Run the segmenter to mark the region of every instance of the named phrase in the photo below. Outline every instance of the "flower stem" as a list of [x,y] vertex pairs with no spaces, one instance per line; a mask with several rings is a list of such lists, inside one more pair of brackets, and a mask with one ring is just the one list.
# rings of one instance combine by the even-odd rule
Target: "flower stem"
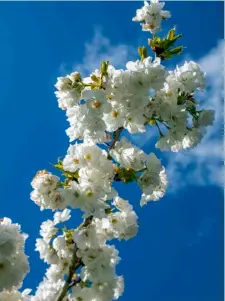
[[158,129],[160,136],[161,137],[163,137],[164,136],[156,120],[156,125]]
[[116,142],[119,140],[121,132],[122,132],[123,128],[124,127],[121,127],[119,128],[115,131],[113,135],[113,139],[111,145],[109,147],[109,151],[114,147]]
[[76,244],[73,253],[73,255],[70,267],[69,266],[69,271],[68,276],[62,289],[56,301],[62,301],[66,295],[68,290],[70,286],[71,281],[74,273],[74,271],[79,260],[79,259],[76,254],[77,252],[77,247]]

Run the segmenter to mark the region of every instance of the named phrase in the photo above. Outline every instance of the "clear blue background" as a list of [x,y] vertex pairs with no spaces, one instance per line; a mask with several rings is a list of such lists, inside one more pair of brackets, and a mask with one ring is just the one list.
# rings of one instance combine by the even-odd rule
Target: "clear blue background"
[[[15,222],[22,224],[23,231],[29,234],[26,249],[30,257],[31,271],[24,283],[25,287],[35,288],[42,278],[46,267],[39,258],[38,253],[34,251],[35,238],[39,236],[39,226],[42,221],[52,216],[50,212],[40,212],[38,207],[29,199],[31,188],[30,183],[37,170],[45,168],[51,170],[50,162],[54,163],[59,156],[64,156],[68,146],[68,139],[64,131],[68,126],[64,112],[58,108],[54,92],[56,77],[62,75],[60,67],[63,63],[71,67],[77,63],[82,63],[84,52],[84,44],[93,37],[94,27],[100,25],[103,29],[104,35],[109,38],[112,44],[128,44],[136,47],[146,41],[147,35],[141,32],[138,24],[130,21],[141,2],[26,2],[0,2],[0,92],[1,108],[0,112],[1,144],[0,154],[1,160],[0,186],[1,190],[1,216],[8,216]],[[158,203],[151,203],[142,210],[139,206],[140,191],[134,185],[121,188],[121,195],[131,201],[139,215],[140,229],[138,236],[132,240],[117,244],[122,260],[117,271],[125,277],[125,293],[120,300],[189,301],[223,301],[223,190],[215,186],[187,186],[173,195],[168,194]],[[173,16],[166,26],[177,25],[178,30],[184,34],[183,42],[187,47],[186,51],[195,61],[203,56],[223,38],[223,2],[166,2],[166,9],[170,10]],[[147,144],[144,149],[149,152],[152,147]]]

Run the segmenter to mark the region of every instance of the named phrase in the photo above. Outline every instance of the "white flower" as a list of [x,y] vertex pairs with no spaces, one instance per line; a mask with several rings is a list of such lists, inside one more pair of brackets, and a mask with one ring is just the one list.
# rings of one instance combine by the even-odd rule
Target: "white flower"
[[125,116],[124,119],[123,127],[129,131],[129,133],[133,134],[136,133],[142,133],[146,131],[144,124],[146,120],[144,116],[143,117],[143,113],[137,110],[130,113]]
[[122,113],[120,109],[115,107],[114,107],[110,113],[106,114],[104,114],[103,119],[105,121],[107,129],[110,132],[116,131],[119,128],[123,126],[123,118],[124,118]]
[[53,241],[53,245],[52,243],[54,249],[57,253],[58,257],[61,258],[68,259],[72,257],[72,253],[74,246],[70,244],[68,244],[64,236],[63,235],[59,235],[61,236],[57,236]]
[[168,131],[168,133],[159,139],[157,143],[156,144],[156,148],[158,148],[162,151],[165,151],[170,150],[174,152],[177,152],[183,149],[182,143],[183,137],[183,133],[175,133],[171,131]]
[[195,123],[193,123],[197,126],[201,126],[205,127],[210,125],[214,125],[213,124],[215,117],[215,111],[213,110],[202,110],[200,113],[200,114],[197,121],[194,120]]
[[79,170],[79,182],[81,186],[86,185],[92,185],[100,187],[104,192],[108,194],[112,192],[112,181],[114,176],[113,172],[113,168],[111,162],[107,159],[105,166],[101,166],[105,168],[104,172],[100,167],[100,169],[84,167]]
[[58,103],[59,107],[63,110],[65,110],[72,107],[81,101],[81,93],[82,87],[83,86],[79,85],[80,77],[79,73],[75,72],[65,77],[61,77],[57,78],[57,82],[54,86],[59,90],[55,92],[55,94],[58,99]]
[[54,222],[50,220],[46,220],[48,221],[44,221],[41,226],[40,234],[46,242],[49,242],[52,238],[58,231],[58,230],[55,226]]
[[12,223],[11,219],[7,218],[3,218],[0,222],[0,255],[9,258],[15,254],[16,253],[24,250],[24,244],[25,240],[28,236],[25,234],[21,234],[20,231],[20,225]]
[[153,173],[157,173],[157,174],[161,171],[162,167],[160,160],[158,159],[154,153],[150,153],[148,156],[146,163],[147,171]]
[[87,287],[82,288],[78,285],[72,288],[72,292],[68,297],[69,301],[75,301],[79,300],[86,301],[93,301],[98,299],[95,299],[95,295],[93,289],[91,288],[87,288]]
[[58,106],[63,110],[65,110],[72,107],[77,103],[80,101],[81,97],[80,98],[80,93],[75,91],[56,91],[55,94],[58,99]]
[[77,246],[80,250],[86,250],[91,248],[94,249],[98,249],[104,245],[105,241],[105,236],[103,231],[101,230],[103,229],[98,228],[99,224],[93,223],[88,228],[84,228],[79,230],[76,230],[74,233],[73,238]]
[[36,249],[34,249],[40,253],[40,258],[44,260],[44,262],[48,263],[49,264],[57,264],[59,260],[59,259],[56,252],[52,246],[44,240],[39,238],[37,240],[36,238],[36,243],[35,245]]
[[116,285],[114,289],[114,299],[116,300],[123,294],[124,290],[124,279],[121,275],[120,277],[117,277],[116,281]]
[[59,180],[59,178],[58,177],[53,175],[47,171],[45,170],[43,170],[38,172],[34,178],[31,183],[33,189],[37,190],[39,193],[43,194],[47,194],[54,190],[56,187],[57,183]]
[[65,189],[65,197],[67,198],[68,204],[71,208],[79,208],[84,212],[84,216],[87,217],[91,215],[93,215],[100,216],[105,215],[105,209],[109,207],[109,206],[106,202],[107,198],[107,194],[102,188],[99,184],[97,185],[87,182],[83,182],[79,184],[73,181],[68,185],[70,185],[68,189]]
[[39,206],[41,210],[46,209],[50,209],[54,210],[59,209],[64,209],[66,206],[65,201],[62,196],[61,191],[63,190],[57,188],[57,185],[59,181],[59,178],[50,173],[45,170],[43,170],[38,172],[32,181],[31,184],[34,189],[31,193],[30,196],[31,200],[32,200]]
[[16,290],[8,291],[4,291],[0,293],[0,300],[3,301],[29,301],[31,300],[29,295],[31,291],[30,289],[27,289],[22,292],[22,293]]
[[160,138],[156,145],[157,148],[160,148],[160,150],[170,150],[174,152],[177,152],[186,149],[192,148],[199,144],[203,137],[205,133],[205,127],[200,126],[196,128],[194,127],[187,130],[186,128],[181,131],[177,130],[169,130],[167,134],[163,137]]
[[145,22],[142,26],[143,30],[145,31],[149,31],[154,34],[155,33],[161,30],[161,23],[162,19],[166,19],[170,17],[170,13],[167,11],[163,11],[162,8],[164,7],[164,3],[157,0],[150,0],[150,4],[146,1],[144,2],[144,6],[136,11],[136,16],[131,20],[141,22]]
[[51,280],[56,281],[59,279],[64,279],[64,275],[67,274],[68,274],[70,261],[72,259],[68,258],[68,260],[62,259],[60,260],[58,264],[51,264],[49,268],[47,269],[46,274],[47,279]]
[[186,135],[184,137],[182,143],[183,149],[192,148],[194,147],[202,140],[204,132],[204,129],[201,129],[201,132],[199,129],[193,128],[192,129],[188,131]]
[[81,277],[85,281],[87,280],[85,279],[90,279],[93,283],[106,282],[110,282],[115,276],[115,265],[119,263],[120,258],[118,256],[118,251],[114,248],[116,247],[112,246],[105,245],[97,250],[91,249],[86,250],[80,252],[82,256],[82,260],[85,264],[85,267],[82,268]]
[[133,210],[133,206],[126,200],[123,199],[118,196],[117,195],[114,199],[112,204],[115,206],[116,206],[117,209],[121,211],[128,212],[132,211]]
[[9,218],[3,218],[0,222],[0,275],[5,275],[0,278],[0,292],[5,289],[6,290],[11,290],[13,286],[19,286],[22,281],[29,270],[29,265],[27,257],[24,252],[24,243],[27,235],[20,233],[20,226],[17,224],[13,224]]
[[147,159],[147,156],[142,150],[135,146],[129,143],[126,138],[123,137],[120,141],[116,142],[116,143],[114,147],[110,152],[110,154],[122,167],[127,168],[131,168],[135,170],[139,170],[144,168],[146,159]]
[[141,61],[139,60],[135,62],[129,61],[126,65],[127,69],[133,73],[136,74],[138,82],[144,87],[141,88],[145,88],[159,90],[163,87],[164,81],[166,77],[167,73],[164,68],[165,67],[161,65],[161,61],[160,58],[156,58],[153,62],[152,57],[148,57]]
[[66,132],[70,139],[70,143],[76,139],[88,139],[94,142],[98,141],[99,140],[104,140],[106,135],[105,136],[106,125],[104,121],[100,118],[99,117],[89,113],[89,110],[86,104],[81,104],[81,105],[70,108],[67,111],[67,115],[70,126],[66,131]]
[[139,184],[142,190],[141,202],[141,206],[145,205],[149,200],[156,201],[160,199],[158,198],[162,198],[165,193],[165,192],[167,185],[167,180],[165,172],[165,170],[162,166],[160,160],[152,153],[151,153],[148,158],[148,159],[146,163],[147,170],[142,174],[138,181]]
[[117,238],[117,239],[122,240],[122,239],[127,240],[137,235],[138,229],[138,225],[137,221],[138,219],[136,214],[132,209],[131,211],[124,212],[124,211],[120,212],[116,212],[108,215],[107,218],[102,219],[102,228],[106,231],[107,237],[108,241],[109,240]]
[[94,294],[96,296],[96,300],[100,301],[107,300],[115,300],[119,298],[122,294],[124,289],[123,278],[123,277],[114,275],[114,277],[111,277],[110,281],[106,282],[107,281],[103,281],[100,283],[93,283],[92,288],[93,286]]
[[66,208],[65,210],[64,208],[64,210],[60,212],[56,212],[54,215],[54,224],[58,224],[69,220],[71,216],[70,214],[71,212],[71,210],[70,210]]
[[31,301],[55,301],[59,294],[65,282],[61,279],[59,279],[56,281],[52,279],[48,279],[44,278],[42,282],[39,285],[35,294],[36,295],[31,298]]
[[107,100],[104,92],[102,91],[104,90],[85,90],[82,92],[82,96],[85,101],[86,101],[88,110],[88,113],[91,114],[95,115],[96,114],[100,117],[101,117],[103,113],[109,113],[111,110],[111,105]]
[[3,277],[1,276],[0,279],[0,292],[4,290],[10,290],[14,287],[16,286],[20,286],[20,285],[23,280],[25,276],[29,271],[29,265],[27,257],[23,252],[19,252],[15,254],[11,258],[7,258],[3,256],[0,254],[0,275],[1,275],[5,275]]
[[191,93],[197,89],[199,90],[203,90],[205,86],[205,73],[201,71],[199,65],[192,61],[188,62],[185,62],[183,66],[179,67],[177,66],[176,70],[168,77],[167,81],[176,81],[180,82],[183,86],[185,91]]
[[39,207],[40,205],[40,210],[46,209],[50,209],[54,210],[59,209],[64,209],[66,206],[65,200],[62,193],[64,191],[61,189],[56,189],[58,190],[54,190],[48,194],[42,194],[37,191],[37,190],[32,191],[30,197]]
[[110,163],[111,165],[111,171],[112,169],[112,165],[107,158],[107,153],[93,143],[89,142],[90,143],[86,142],[86,143],[71,145],[70,146],[67,152],[67,154],[64,160],[63,161],[63,165],[64,169],[73,172],[77,170],[79,168],[85,167],[101,169],[105,170],[110,169]]
[[82,166],[81,164],[80,166],[80,161],[79,161],[77,149],[79,148],[78,144],[74,144],[76,145],[70,145],[67,151],[67,155],[65,157],[63,161],[63,166],[64,170],[71,171],[69,172],[74,172]]
[[68,77],[58,77],[57,80],[57,84],[56,82],[55,87],[60,91],[66,91],[70,89],[71,89],[72,82],[70,78]]

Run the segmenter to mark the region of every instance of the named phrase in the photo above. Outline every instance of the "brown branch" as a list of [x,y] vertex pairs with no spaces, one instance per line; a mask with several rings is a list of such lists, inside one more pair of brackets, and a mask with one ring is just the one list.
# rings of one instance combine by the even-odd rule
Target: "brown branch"
[[66,295],[67,292],[70,286],[71,281],[77,264],[78,258],[76,254],[76,253],[78,249],[76,245],[75,244],[74,252],[73,250],[73,255],[70,267],[69,266],[69,271],[68,276],[63,287],[61,292],[56,300],[57,301],[62,301]]
[[[73,254],[69,270],[68,276],[62,289],[59,295],[56,300],[57,301],[62,301],[66,295],[68,290],[71,286],[71,282],[74,274],[74,271],[82,264],[81,260],[76,254],[78,249],[76,245],[76,243],[73,252]],[[79,229],[86,227],[90,224],[93,218],[93,216],[89,216],[91,217],[86,218],[84,222],[80,225]]]

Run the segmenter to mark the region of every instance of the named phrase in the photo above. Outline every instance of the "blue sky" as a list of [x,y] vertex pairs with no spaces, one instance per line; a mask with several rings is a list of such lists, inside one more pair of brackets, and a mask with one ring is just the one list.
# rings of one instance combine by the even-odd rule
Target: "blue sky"
[[[55,162],[59,156],[64,156],[69,144],[65,131],[68,126],[64,112],[59,109],[54,94],[54,86],[57,76],[61,76],[78,68],[85,73],[98,66],[99,59],[109,58],[116,65],[122,67],[128,59],[137,59],[135,49],[147,40],[149,34],[141,32],[139,24],[131,21],[136,9],[140,7],[140,2],[0,2],[0,71],[1,105],[0,116],[2,145],[0,150],[1,160],[0,186],[1,190],[1,216],[8,216],[15,222],[22,224],[23,231],[29,234],[26,249],[30,257],[31,271],[24,283],[25,287],[35,288],[42,278],[46,266],[42,263],[34,249],[35,240],[39,235],[39,226],[42,221],[53,216],[49,211],[40,212],[38,207],[29,199],[31,188],[30,183],[37,170],[44,169],[52,170],[49,162]],[[140,192],[135,185],[120,187],[121,195],[131,201],[139,217],[140,229],[138,236],[130,241],[117,244],[122,260],[117,271],[124,275],[126,286],[122,301],[140,300],[169,301],[223,301],[223,191],[220,184],[222,180],[222,96],[222,60],[223,46],[221,42],[224,34],[223,2],[166,2],[166,8],[172,12],[172,18],[165,23],[166,30],[176,24],[178,31],[183,33],[182,41],[186,48],[182,57],[173,60],[172,66],[186,59],[192,59],[201,63],[208,75],[207,80],[208,87],[204,96],[200,95],[207,107],[216,109],[216,123],[197,150],[180,154],[158,154],[168,169],[170,184],[169,192],[159,203],[152,203],[141,209],[139,205]],[[150,131],[142,138],[136,135],[134,142],[143,146],[148,153],[153,150],[155,136]]]

